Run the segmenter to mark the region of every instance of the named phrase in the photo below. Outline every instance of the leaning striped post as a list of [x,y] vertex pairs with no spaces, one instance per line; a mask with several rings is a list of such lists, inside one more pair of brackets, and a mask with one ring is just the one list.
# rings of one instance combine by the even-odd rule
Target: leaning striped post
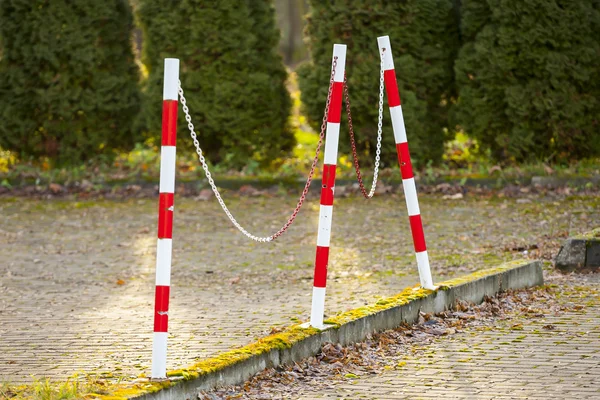
[[384,80],[391,117],[401,175],[415,251],[420,279],[421,287],[428,289],[434,289],[424,234],[416,188],[403,117],[400,96],[396,78],[389,36],[378,37],[379,53],[383,53],[384,71]]
[[179,59],[166,58],[164,64],[161,155],[159,195],[157,252],[156,265],[156,278],[153,345],[152,358],[152,379],[166,379],[166,368],[170,282],[172,247],[172,235],[174,204],[175,174],[176,160],[176,130],[178,106]]
[[333,51],[332,70],[336,62],[326,126],[324,159],[317,241],[313,291],[310,326],[321,329],[325,326],[323,324],[327,271],[331,230],[336,168],[342,103],[342,96],[344,83],[346,50],[346,45],[335,44]]

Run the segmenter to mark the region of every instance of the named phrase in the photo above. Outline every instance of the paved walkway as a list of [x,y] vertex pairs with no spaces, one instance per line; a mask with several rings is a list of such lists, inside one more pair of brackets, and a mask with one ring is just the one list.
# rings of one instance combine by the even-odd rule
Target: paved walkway
[[[335,389],[305,393],[299,398],[308,399],[322,398],[381,399],[600,399],[600,299],[596,291],[595,300],[585,299],[590,306],[574,311],[536,318],[515,326],[516,322],[512,320],[501,322],[490,330],[478,332],[474,335],[465,335],[455,341],[441,339],[429,346],[417,357],[411,357],[403,367],[375,376],[334,385]],[[600,276],[596,275],[588,286],[600,290]]]
[[543,289],[522,291],[466,311],[455,311],[412,327],[388,331],[365,342],[344,348],[327,348],[316,358],[304,360],[295,366],[277,371],[267,370],[240,387],[223,389],[202,394],[201,399],[210,400],[235,398],[250,399],[452,399],[600,399],[600,274],[589,275],[553,276],[548,281],[558,286],[549,293]]
[[[32,376],[63,379],[77,372],[92,373],[117,372],[130,377],[149,372],[151,348],[155,253],[156,205],[154,200],[131,200],[123,202],[43,202],[1,199],[0,208],[0,381],[29,382]],[[269,332],[272,327],[306,319],[309,313],[318,201],[313,199],[300,214],[298,222],[280,241],[266,245],[249,243],[230,226],[215,201],[201,202],[178,198],[176,207],[168,369],[176,368],[253,340]],[[424,196],[421,207],[436,280],[462,274],[523,255],[525,248],[533,258],[550,249],[554,252],[566,232],[577,233],[599,225],[593,199],[536,199],[525,202],[468,199],[455,201]],[[418,282],[403,198],[390,195],[367,203],[361,199],[340,199],[336,204],[327,304],[328,314],[366,304]],[[284,221],[295,202],[294,198],[233,198],[231,207],[250,230],[268,234]]]
[[[335,387],[320,391],[303,393],[299,398],[306,399],[326,398],[331,399],[527,399],[600,399],[600,307],[596,307],[583,314],[574,312],[533,322],[521,331],[490,331],[455,342],[439,342],[432,346],[425,358],[408,360],[404,367],[372,377],[331,385]],[[556,331],[547,331],[542,327],[549,324],[556,326]]]

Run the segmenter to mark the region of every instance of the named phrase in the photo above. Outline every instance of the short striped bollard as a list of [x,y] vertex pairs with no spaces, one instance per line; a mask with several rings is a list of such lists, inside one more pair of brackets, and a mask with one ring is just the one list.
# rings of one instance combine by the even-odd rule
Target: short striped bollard
[[384,79],[394,134],[408,212],[420,279],[421,287],[428,289],[435,289],[432,279],[420,211],[415,182],[411,162],[403,116],[399,91],[396,78],[389,36],[378,37],[379,52],[384,56]]
[[159,198],[158,223],[157,257],[156,262],[156,278],[152,367],[151,378],[156,379],[166,378],[166,369],[168,321],[172,244],[176,156],[176,132],[178,105],[179,60],[169,58],[164,61],[164,76],[162,122],[162,131]]
[[346,45],[335,44],[333,49],[332,72],[335,64],[334,77],[329,109],[327,116],[323,172],[320,205],[313,291],[310,326],[321,329],[324,327],[323,322],[326,286],[327,268],[328,264],[333,210],[333,205],[339,136],[345,68],[346,50]]

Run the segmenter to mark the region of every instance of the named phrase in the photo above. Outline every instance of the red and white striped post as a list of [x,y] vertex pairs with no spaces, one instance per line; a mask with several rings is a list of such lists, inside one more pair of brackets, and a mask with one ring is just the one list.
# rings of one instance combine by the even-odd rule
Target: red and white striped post
[[416,255],[421,287],[428,289],[435,289],[432,279],[420,211],[416,188],[407,140],[406,132],[403,117],[400,96],[396,78],[389,36],[378,37],[379,50],[384,59],[384,80],[391,117],[393,129],[407,207]]
[[157,256],[156,263],[156,278],[153,345],[152,358],[152,379],[166,379],[166,368],[168,325],[168,315],[172,249],[172,235],[174,203],[176,156],[176,135],[178,104],[179,70],[179,59],[166,58],[164,64],[163,102],[162,115],[162,129],[158,224]]
[[342,102],[342,98],[344,82],[346,53],[346,45],[335,44],[333,49],[332,72],[334,63],[336,63],[327,119],[322,183],[315,266],[313,291],[310,326],[321,329],[325,328],[323,324],[327,270],[329,255],[335,182]]

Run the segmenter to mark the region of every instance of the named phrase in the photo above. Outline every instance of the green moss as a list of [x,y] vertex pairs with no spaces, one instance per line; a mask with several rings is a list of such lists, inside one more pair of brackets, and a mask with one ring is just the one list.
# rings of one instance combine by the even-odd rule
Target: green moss
[[88,398],[106,400],[124,400],[150,393],[154,393],[172,386],[177,382],[165,380],[163,381],[148,381],[140,383],[119,383],[109,386],[100,393],[90,393],[85,396]]
[[518,267],[523,266],[531,262],[530,260],[516,260],[514,261],[507,262],[495,268],[488,269],[476,272],[466,276],[453,279],[440,283],[440,287],[445,286],[449,288],[458,286],[466,283],[471,282],[484,277],[496,274],[510,270]]
[[273,350],[290,348],[294,344],[319,332],[317,328],[302,328],[298,325],[294,325],[283,332],[271,335],[261,339],[256,342],[243,347],[226,352],[212,358],[201,361],[187,368],[171,371],[166,374],[170,377],[179,376],[186,380],[194,379],[202,375],[219,370],[243,361],[250,358]]
[[174,383],[169,381],[155,382],[138,382],[122,383],[120,378],[117,384],[104,378],[100,379],[93,375],[82,377],[75,375],[63,382],[52,382],[48,379],[40,380],[35,380],[30,384],[17,386],[5,384],[0,388],[0,396],[4,394],[3,389],[11,394],[9,398],[20,399],[52,399],[56,398],[65,399],[69,398],[86,399],[119,400],[127,399],[149,393],[156,392],[172,385]]
[[352,310],[344,312],[326,320],[325,323],[340,326],[349,322],[371,315],[375,314],[381,311],[406,304],[412,301],[427,297],[430,294],[434,291],[419,288],[417,287],[409,287],[397,295],[392,297],[379,299],[374,305],[365,306]]
[[587,240],[600,238],[600,228],[596,228],[591,231],[574,237],[574,239],[578,239]]

